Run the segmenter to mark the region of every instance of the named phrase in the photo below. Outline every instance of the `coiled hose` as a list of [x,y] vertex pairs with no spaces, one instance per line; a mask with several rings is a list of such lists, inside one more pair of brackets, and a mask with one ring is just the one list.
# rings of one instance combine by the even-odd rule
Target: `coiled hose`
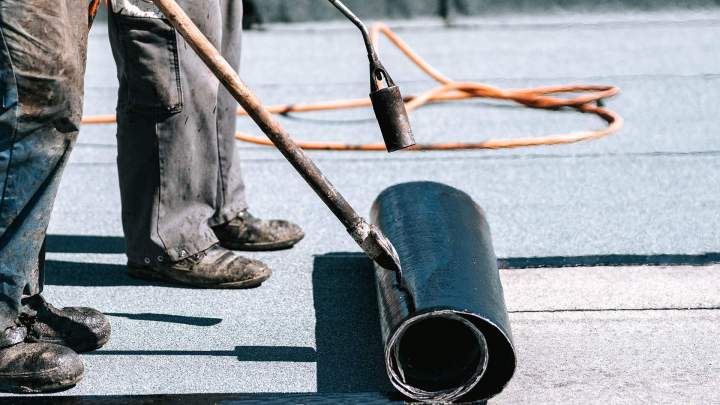
[[[482,98],[512,101],[531,108],[555,110],[563,108],[570,108],[581,112],[594,114],[606,121],[607,125],[604,129],[525,138],[497,139],[488,139],[480,142],[420,143],[408,149],[412,151],[494,149],[566,144],[595,139],[613,134],[620,130],[624,122],[621,116],[603,106],[603,100],[619,93],[620,89],[616,86],[598,85],[566,85],[518,89],[504,89],[477,82],[457,82],[444,75],[424,60],[405,42],[384,23],[376,23],[371,26],[371,37],[373,44],[377,47],[381,33],[417,66],[440,85],[420,94],[405,97],[407,111],[412,112],[427,104],[478,98]],[[321,103],[276,105],[268,107],[269,111],[275,114],[297,113],[371,107],[370,98],[325,101]],[[325,142],[315,142],[296,140],[297,145],[306,150],[353,151],[385,151],[384,143],[353,144],[329,141]],[[258,145],[273,146],[269,139],[238,131],[234,137],[240,141]],[[116,123],[116,115],[83,116],[82,123],[86,125]],[[574,97],[564,98],[559,94],[578,94]],[[242,117],[247,114],[240,107],[237,114]]]

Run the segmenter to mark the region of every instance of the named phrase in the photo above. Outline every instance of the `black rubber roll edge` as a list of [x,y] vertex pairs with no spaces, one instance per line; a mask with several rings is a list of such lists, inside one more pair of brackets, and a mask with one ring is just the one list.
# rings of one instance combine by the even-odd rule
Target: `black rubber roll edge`
[[392,242],[399,254],[403,270],[402,286],[398,282],[395,273],[380,267],[375,268],[382,334],[385,346],[385,363],[391,383],[404,395],[420,401],[463,401],[487,399],[501,392],[511,379],[516,367],[516,358],[508,317],[488,223],[482,209],[464,192],[443,184],[431,182],[412,182],[393,186],[382,192],[373,205],[371,219]]

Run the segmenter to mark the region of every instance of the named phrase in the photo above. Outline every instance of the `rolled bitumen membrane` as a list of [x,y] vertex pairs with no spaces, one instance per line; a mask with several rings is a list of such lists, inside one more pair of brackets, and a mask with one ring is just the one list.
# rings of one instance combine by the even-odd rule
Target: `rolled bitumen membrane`
[[401,259],[402,277],[377,265],[375,269],[386,368],[392,384],[403,394],[420,401],[463,401],[487,399],[501,392],[514,374],[516,360],[508,317],[488,223],[482,210],[466,193],[443,184],[431,182],[413,182],[396,185],[383,191],[373,204],[371,216],[373,221],[393,243]]

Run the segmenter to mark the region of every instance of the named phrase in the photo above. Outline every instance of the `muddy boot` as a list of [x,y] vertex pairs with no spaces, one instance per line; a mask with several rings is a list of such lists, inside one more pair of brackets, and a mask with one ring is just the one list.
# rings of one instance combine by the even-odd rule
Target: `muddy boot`
[[80,353],[94,350],[103,346],[109,339],[111,332],[111,327],[107,318],[100,312],[94,309],[85,307],[66,307],[59,309],[46,302],[40,294],[22,300],[23,305],[20,316],[20,322],[26,326],[28,331],[26,341],[40,343],[52,343],[66,346]]
[[128,270],[131,277],[147,280],[170,282],[199,288],[236,289],[257,287],[270,277],[272,271],[262,262],[244,257],[230,250],[215,245],[207,250],[177,262],[167,263],[159,263],[155,265],[142,265],[130,262],[128,264]]
[[286,249],[291,247],[304,238],[304,233],[298,225],[282,220],[262,220],[254,217],[247,211],[243,211],[238,217],[225,224],[213,227],[215,233],[223,247],[234,250],[257,251],[265,251]]
[[68,347],[49,343],[27,343],[22,341],[27,331],[23,326],[10,328],[0,333],[0,392],[19,393],[36,393],[58,391],[70,388],[77,384],[82,378],[84,371],[84,367],[79,355]]

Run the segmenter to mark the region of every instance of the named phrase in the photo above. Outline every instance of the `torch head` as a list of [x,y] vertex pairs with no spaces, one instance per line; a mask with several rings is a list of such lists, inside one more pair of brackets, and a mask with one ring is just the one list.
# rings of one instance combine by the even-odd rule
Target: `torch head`
[[[393,152],[407,148],[415,145],[415,141],[402,95],[398,86],[396,86],[388,74],[382,67],[371,69],[371,91],[370,95],[375,115],[381,131],[388,152]],[[378,83],[382,81],[383,76],[387,82],[387,87],[381,88]]]

